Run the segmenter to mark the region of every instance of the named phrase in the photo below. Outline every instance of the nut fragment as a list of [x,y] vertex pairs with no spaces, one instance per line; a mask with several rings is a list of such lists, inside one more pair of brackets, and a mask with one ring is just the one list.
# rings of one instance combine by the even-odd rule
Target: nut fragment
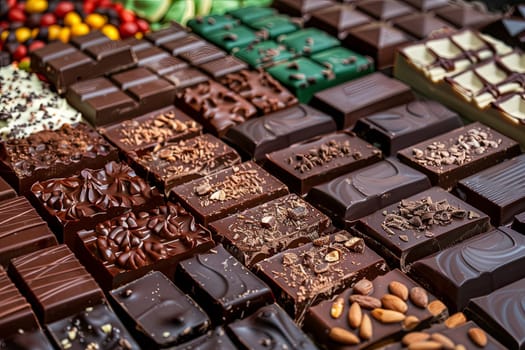
[[371,296],[357,295],[350,295],[349,299],[351,303],[356,302],[363,308],[371,310],[377,308],[381,308],[381,302],[380,300],[376,298]]
[[225,200],[226,196],[226,194],[224,190],[220,190],[216,191],[209,196],[210,200],[217,200],[221,201]]
[[441,344],[442,344],[443,349],[447,350],[451,350],[454,349],[454,343],[451,339],[444,335],[440,333],[434,333],[431,335],[431,339]]
[[353,288],[353,292],[358,294],[365,295],[369,295],[373,290],[373,283],[367,279],[365,278],[356,283]]
[[344,307],[344,300],[342,297],[338,297],[332,304],[330,311],[330,313],[331,317],[335,319],[339,318],[342,314]]
[[389,284],[388,288],[391,294],[398,296],[400,298],[405,301],[408,300],[409,293],[408,288],[402,283],[397,281],[393,281]]
[[427,333],[423,332],[413,332],[406,334],[401,340],[403,345],[407,346],[411,344],[420,342],[428,340],[431,336]]
[[261,226],[264,228],[270,228],[274,225],[275,221],[276,221],[274,216],[270,215],[266,215],[268,216],[263,216],[260,221]]
[[373,332],[372,327],[372,323],[370,317],[365,313],[362,318],[360,327],[359,331],[359,335],[361,339],[366,340],[368,340],[372,338]]
[[403,322],[403,328],[407,330],[410,330],[416,327],[419,323],[419,318],[413,315],[408,315]]
[[428,304],[428,295],[425,289],[417,286],[413,287],[410,291],[410,299],[414,305],[415,305],[421,308],[426,308]]
[[405,319],[405,315],[403,313],[396,311],[379,308],[376,308],[371,311],[372,316],[377,320],[383,323],[394,323],[401,322]]
[[444,321],[445,325],[449,328],[454,328],[464,324],[468,321],[467,320],[465,316],[462,312],[459,312],[454,314],[449,317]]
[[381,299],[382,304],[383,308],[396,311],[403,313],[406,313],[408,309],[408,306],[402,299],[395,295],[391,294],[385,294]]
[[348,314],[348,319],[349,325],[353,328],[357,328],[360,326],[362,318],[362,311],[360,306],[357,302],[353,302],[350,307]]
[[335,250],[332,250],[332,251],[325,255],[324,260],[328,262],[335,262],[339,261],[340,256],[339,251]]
[[481,329],[477,327],[476,327],[468,329],[468,333],[469,337],[476,345],[480,347],[484,347],[486,346],[488,341],[485,332]]
[[363,253],[365,249],[365,244],[363,239],[358,237],[350,237],[344,244],[345,247],[354,252],[359,253]]
[[447,308],[445,304],[438,300],[434,300],[428,304],[427,308],[429,311],[433,316],[437,316],[441,314],[447,310]]
[[329,338],[339,343],[346,345],[355,345],[360,343],[360,339],[355,335],[351,332],[343,328],[337,327],[335,327],[330,330],[329,334]]
[[438,350],[442,349],[442,345],[438,342],[429,340],[428,341],[424,341],[411,344],[408,346],[408,350]]

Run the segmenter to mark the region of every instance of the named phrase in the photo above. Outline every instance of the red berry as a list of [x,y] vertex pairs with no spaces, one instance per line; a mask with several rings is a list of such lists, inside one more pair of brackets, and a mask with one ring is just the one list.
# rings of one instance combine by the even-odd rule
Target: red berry
[[0,21],[0,33],[3,30],[5,30],[9,28],[9,22],[5,21]]
[[7,0],[8,9],[9,8],[11,8],[15,6],[16,4],[16,0]]
[[23,11],[25,10],[25,7],[26,3],[24,2],[15,2],[14,6],[12,7],[15,8],[16,8]]
[[138,27],[136,23],[134,22],[125,22],[120,25],[120,34],[122,38],[125,38],[133,36],[138,31]]
[[96,4],[94,2],[90,1],[85,1],[83,5],[83,10],[86,14],[90,14],[93,13],[96,7]]
[[65,17],[67,13],[75,11],[74,10],[74,5],[72,2],[66,1],[62,1],[58,3],[55,10],[55,15],[59,18],[63,18]]
[[103,8],[107,8],[111,7],[112,3],[111,0],[99,0],[98,8],[99,7]]
[[138,27],[138,31],[144,33],[148,31],[149,31],[149,25],[147,21],[143,19],[138,19],[137,18],[136,23]]
[[113,7],[117,12],[121,13],[120,12],[124,10],[124,8],[122,4],[120,3],[115,3],[114,5],[113,3]]
[[16,8],[11,8],[8,13],[8,18],[10,22],[25,22],[26,18],[26,16],[23,10]]
[[15,50],[13,53],[13,59],[17,61],[19,61],[23,59],[23,58],[27,56],[27,49],[25,45],[19,45]]
[[40,22],[40,26],[44,27],[48,27],[49,26],[57,23],[57,20],[54,14],[52,13],[46,13],[42,15]]
[[134,22],[135,20],[135,13],[129,10],[125,9],[119,13],[120,18],[122,22]]
[[30,52],[34,51],[44,46],[45,46],[45,44],[44,42],[39,40],[35,40],[29,45],[28,50]]

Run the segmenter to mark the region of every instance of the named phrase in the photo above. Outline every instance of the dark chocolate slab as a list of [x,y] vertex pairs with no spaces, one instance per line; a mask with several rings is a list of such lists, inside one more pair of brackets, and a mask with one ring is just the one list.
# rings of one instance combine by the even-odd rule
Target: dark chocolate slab
[[523,306],[525,301],[523,292],[525,289],[525,278],[508,285],[487,295],[472,299],[468,305],[466,311],[467,315],[497,339],[509,349],[516,350],[521,350],[525,349],[525,310]]
[[525,271],[521,268],[525,261],[525,235],[506,227],[500,228],[474,237],[429,257],[415,262],[410,269],[411,276],[419,281],[435,294],[440,295],[447,304],[454,310],[462,310],[472,298],[488,294],[497,289],[525,277]]
[[173,22],[172,22],[170,26],[162,29],[148,32],[144,37],[147,40],[151,42],[156,46],[161,46],[167,42],[179,39],[188,36],[187,30],[183,27]]
[[178,261],[206,251],[214,245],[210,232],[197,224],[192,216],[178,204],[169,204],[135,214],[130,212],[99,223],[94,230],[82,230],[77,233],[77,254],[82,262],[93,275],[104,290],[115,288],[124,283],[128,283],[154,269],[162,272],[172,278]]
[[225,52],[214,45],[206,42],[204,44],[190,50],[180,53],[179,57],[190,63],[192,65],[200,65],[207,62],[218,59],[222,57],[226,56],[226,52]]
[[501,15],[494,14],[487,11],[484,11],[467,3],[460,3],[458,4],[450,4],[449,6],[445,6],[435,10],[435,13],[442,18],[459,28],[480,28],[499,19]]
[[47,325],[46,329],[55,345],[60,349],[77,350],[84,350],[92,348],[96,349],[135,350],[141,349],[111,309],[104,304],[100,304],[93,307],[89,307],[82,311],[70,316]]
[[162,44],[162,48],[167,51],[172,53],[172,55],[177,56],[184,52],[188,52],[206,44],[204,40],[198,36],[193,34],[189,34],[177,39],[168,41]]
[[173,84],[178,92],[188,87],[202,83],[203,83],[209,80],[208,76],[199,70],[195,68],[188,68],[186,69],[178,70],[168,74],[163,78],[167,79],[171,84]]
[[452,30],[455,28],[447,22],[442,20],[431,13],[417,13],[395,19],[393,22],[395,26],[401,29],[414,37],[418,39],[424,39],[433,33],[440,30],[445,29]]
[[381,73],[375,73],[322,91],[315,94],[312,103],[313,106],[330,114],[335,118],[339,128],[346,128],[352,126],[360,118],[373,113],[405,103],[409,102],[413,100],[413,96],[408,86]]
[[[406,332],[407,327],[403,325],[405,315],[415,316],[418,320],[413,322],[411,327],[418,329],[425,327],[447,315],[446,307],[434,296],[425,290],[418,284],[396,269],[371,280],[372,289],[367,293],[362,293],[358,288],[348,288],[332,300],[323,301],[316,306],[310,308],[306,316],[304,328],[307,333],[311,334],[318,343],[324,344],[325,348],[337,350],[361,349],[369,347],[376,348],[383,343],[397,339]],[[402,304],[406,310],[396,322],[382,322],[374,316],[374,310],[386,309],[390,311],[388,304],[381,302],[385,299],[385,295],[397,297],[398,304]],[[355,335],[358,344],[345,343],[332,338],[331,331],[336,328]],[[351,327],[348,319],[350,307],[354,304],[358,304],[363,316],[357,327]],[[370,339],[360,335],[362,321],[366,316],[370,321],[372,331]],[[426,296],[426,303],[417,303],[408,295],[413,288],[419,289],[422,295]],[[390,286],[393,282],[405,287],[407,296],[399,297]],[[342,312],[337,318],[332,316],[332,308],[337,302],[341,302]],[[428,305],[437,305],[442,304],[441,308],[436,307],[436,311]],[[360,301],[365,298],[373,299],[373,302]]]
[[325,7],[331,6],[336,3],[331,0],[276,0],[272,2],[272,6],[281,12],[291,15],[291,16],[302,17],[305,19],[309,18],[311,12]]
[[149,62],[144,64],[143,66],[159,76],[163,76],[174,71],[184,69],[188,67],[188,63],[176,57],[171,56],[167,56],[151,62]]
[[384,21],[391,20],[394,18],[409,14],[414,11],[411,7],[400,1],[394,0],[365,0],[357,3],[357,8],[362,11],[372,16],[378,20]]
[[311,12],[311,17],[307,24],[316,27],[325,31],[332,35],[337,37],[342,41],[346,36],[348,30],[354,27],[366,24],[372,21],[372,18],[366,14],[356,9],[354,5],[348,4],[339,4]]
[[57,240],[45,221],[40,217],[25,197],[14,197],[0,202],[0,265],[7,266],[12,258],[22,255],[57,244]]
[[525,212],[523,212],[519,214],[514,216],[514,219],[512,225],[512,229],[513,229],[524,234],[525,234]]
[[205,333],[209,327],[210,323],[209,318],[195,302],[178,288],[165,276],[157,271],[148,274],[143,277],[110,292],[110,297],[115,303],[117,311],[121,314],[123,320],[129,329],[133,330],[137,338],[146,348],[161,347],[180,344]]
[[[384,260],[378,255],[366,246],[362,240],[352,237],[345,231],[340,231],[334,234],[320,238],[297,248],[289,249],[262,261],[255,265],[256,272],[272,289],[279,304],[301,325],[308,307],[330,298],[363,278],[372,279],[386,272],[388,268]],[[361,242],[355,243],[354,239]]]
[[216,240],[221,243],[242,263],[250,268],[256,263],[279,252],[310,242],[324,234],[331,222],[329,218],[313,207],[295,194],[290,194],[211,223],[210,227],[216,236]]
[[289,146],[294,143],[300,142],[312,137],[335,131],[336,127],[335,123],[331,117],[313,108],[302,104],[261,117],[252,119],[234,127],[230,128],[224,138],[231,144],[233,144],[242,155],[256,160],[260,160],[264,159],[266,153],[278,150]]
[[425,12],[430,10],[434,10],[441,7],[448,5],[448,1],[446,0],[403,0],[404,2],[409,4],[415,7],[421,11]]
[[381,151],[359,138],[353,132],[341,132],[331,134],[295,144],[288,148],[267,154],[265,166],[270,172],[282,180],[293,191],[301,195],[306,194],[312,187],[331,180],[341,175],[364,167],[381,160]]
[[359,119],[356,124],[353,130],[361,137],[371,143],[378,146],[387,156],[394,155],[400,150],[414,144],[462,126],[462,121],[458,115],[435,101],[417,100],[403,105],[385,110]]
[[38,330],[28,332],[20,333],[16,333],[10,336],[0,340],[0,349],[27,350],[53,350],[55,349],[51,344],[46,336],[42,330],[38,329]]
[[498,225],[509,223],[514,215],[525,210],[525,155],[521,155],[510,160],[494,166],[462,180],[458,184],[458,191],[461,197],[471,204],[489,215],[494,225]]
[[399,151],[398,156],[403,162],[427,175],[432,183],[447,189],[453,188],[459,180],[469,176],[509,158],[520,154],[519,143],[480,123],[476,122],[424,141]]
[[385,160],[336,178],[330,182],[313,187],[306,198],[312,203],[330,216],[335,222],[350,224],[380,208],[396,202],[412,194],[428,189],[430,185],[428,178],[423,174],[408,167],[393,158]]
[[287,187],[282,183],[253,162],[249,161],[215,173],[175,187],[171,190],[170,195],[182,203],[198,220],[206,225],[213,221],[223,218],[236,212],[279,197],[288,193]]
[[103,293],[93,279],[65,244],[44,249],[12,259],[9,271],[22,292],[28,299],[32,305],[41,323],[46,324],[56,321],[99,303],[104,299]]
[[370,246],[374,248],[391,263],[404,269],[409,269],[409,265],[413,262],[490,229],[489,217],[439,187],[435,187],[408,197],[405,195],[400,202],[385,207],[359,220],[356,225],[356,229],[365,239]]
[[281,307],[276,304],[272,304],[261,308],[252,315],[243,320],[237,321],[228,325],[228,329],[231,333],[235,343],[239,345],[240,349],[251,350],[261,350],[268,349],[269,343],[275,349],[291,349],[316,350],[317,348],[307,336],[297,326]]
[[0,178],[0,201],[2,201],[16,197],[17,195],[16,191],[1,177]]
[[206,72],[216,80],[228,74],[237,72],[242,70],[248,68],[248,65],[244,62],[232,56],[228,55],[219,59],[207,62],[199,66],[199,68]]
[[170,350],[233,350],[237,349],[226,334],[222,327],[217,327],[215,330],[211,331],[204,335],[194,340],[188,342],[184,344],[177,347],[170,348]]
[[96,168],[103,167],[107,162],[118,160],[118,151],[112,146],[92,128],[85,124],[79,123],[73,126],[66,124],[57,130],[46,130],[34,133],[24,139],[11,139],[0,144],[0,175],[9,182],[21,194],[26,194],[33,183],[55,177],[61,177],[70,176],[85,168]]
[[219,244],[207,254],[200,254],[193,258],[188,259],[179,263],[174,281],[188,293],[207,311],[214,322],[219,323],[228,322],[238,318],[244,318],[264,305],[271,304],[274,299],[271,291],[265,284],[238,261]]

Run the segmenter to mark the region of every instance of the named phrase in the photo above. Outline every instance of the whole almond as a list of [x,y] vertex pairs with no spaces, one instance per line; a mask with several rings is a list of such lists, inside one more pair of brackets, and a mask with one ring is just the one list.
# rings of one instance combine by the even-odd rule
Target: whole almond
[[419,323],[419,318],[413,315],[408,315],[403,321],[403,325],[404,329],[409,330],[410,330],[416,327]]
[[408,350],[438,350],[442,349],[442,345],[438,342],[429,340],[425,341],[424,341],[411,344],[408,346]]
[[480,347],[484,347],[486,346],[488,341],[487,337],[485,333],[482,329],[476,327],[468,329],[468,334],[470,338],[476,345]]
[[444,335],[440,333],[434,333],[431,335],[431,339],[437,342],[441,343],[444,350],[453,350],[455,345],[453,341],[451,339]]
[[415,286],[417,287],[413,287],[410,291],[410,299],[414,305],[415,305],[421,308],[426,308],[428,304],[428,295],[425,289]]
[[464,324],[468,321],[467,320],[465,316],[461,311],[450,316],[444,321],[445,325],[449,328],[454,328]]
[[359,281],[354,285],[353,290],[354,293],[364,295],[369,295],[373,290],[373,283],[365,278]]
[[360,327],[359,331],[359,335],[361,339],[366,340],[368,340],[372,338],[373,331],[372,328],[372,323],[370,317],[365,313],[362,318]]
[[428,340],[431,336],[427,333],[423,332],[413,332],[406,334],[401,340],[403,345],[407,346],[411,344],[420,342]]
[[391,294],[385,294],[381,299],[382,304],[383,308],[396,311],[403,313],[406,313],[408,309],[408,305],[399,297],[395,295]]
[[339,318],[342,314],[344,307],[344,300],[342,297],[338,297],[332,304],[330,311],[330,313],[331,317],[335,319]]
[[337,327],[335,327],[330,330],[329,335],[330,339],[339,343],[346,345],[355,345],[360,343],[360,339],[355,335],[351,332],[343,328]]
[[353,328],[358,328],[360,325],[362,318],[362,311],[360,306],[357,302],[353,302],[350,307],[348,314],[348,319],[349,325]]
[[394,323],[401,322],[405,319],[405,315],[403,313],[396,311],[385,309],[380,308],[376,308],[371,311],[372,316],[377,320],[383,323]]
[[354,295],[356,294],[349,296],[349,299],[351,303],[356,302],[363,308],[371,310],[376,308],[380,308],[381,306],[381,301],[378,299],[374,297],[361,295]]
[[389,284],[388,288],[391,294],[393,294],[405,301],[408,300],[409,293],[408,288],[402,283],[397,281],[393,281]]
[[447,310],[447,308],[445,304],[438,300],[434,300],[428,304],[427,308],[432,315],[435,316],[441,315],[443,313]]

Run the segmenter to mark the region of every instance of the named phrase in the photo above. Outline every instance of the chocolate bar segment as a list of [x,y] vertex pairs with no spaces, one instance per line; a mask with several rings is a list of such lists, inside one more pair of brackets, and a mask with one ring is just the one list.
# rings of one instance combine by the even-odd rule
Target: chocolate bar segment
[[210,331],[203,335],[191,341],[185,343],[179,346],[171,348],[173,350],[231,350],[236,348],[228,336],[223,328],[219,326],[214,330]]
[[371,17],[364,13],[357,10],[353,4],[339,4],[321,9],[313,12],[310,19],[307,23],[308,26],[313,26],[323,30],[334,36],[335,36],[342,40],[346,37],[348,30],[354,27],[366,24],[373,21]]
[[148,274],[143,277],[110,292],[110,296],[128,329],[134,330],[134,334],[144,347],[154,348],[180,344],[205,333],[209,327],[210,321],[208,317],[200,307],[188,296],[181,291],[165,276],[157,271]]
[[89,274],[66,245],[59,245],[39,250],[29,254],[12,259],[9,269],[10,273],[22,292],[28,299],[32,305],[41,323],[48,324],[69,316],[91,306],[101,303],[104,299],[103,294],[93,278]]
[[385,207],[359,220],[356,225],[356,231],[363,236],[369,245],[374,248],[392,264],[405,270],[413,262],[478,234],[487,231],[490,226],[488,217],[463,201],[438,187],[434,187],[425,191],[406,197],[399,202]]
[[414,10],[409,6],[401,1],[393,0],[366,0],[358,3],[357,6],[358,9],[370,15],[379,20],[384,21],[392,20],[393,18],[400,17],[407,14],[410,14]]
[[206,254],[200,254],[195,257],[186,260],[179,263],[175,279],[176,283],[195,299],[207,311],[214,322],[219,323],[228,322],[238,318],[244,318],[264,305],[271,304],[274,300],[271,290],[259,279],[230,254],[220,244]]
[[136,214],[129,212],[99,223],[91,230],[84,229],[76,234],[78,248],[76,252],[82,262],[93,275],[104,290],[108,290],[129,282],[141,276],[154,269],[162,272],[171,278],[174,274],[175,266],[178,261],[206,251],[215,245],[208,230],[195,223],[195,219],[178,204],[169,203],[147,211],[141,211]]
[[210,227],[219,242],[227,249],[242,263],[249,268],[258,262],[277,253],[309,242],[325,234],[331,222],[330,219],[301,198],[294,194],[290,194],[276,199],[239,213],[211,223]]
[[53,350],[55,349],[51,344],[46,336],[42,330],[39,329],[34,331],[19,333],[15,333],[8,337],[0,339],[0,348],[5,349],[28,350]]
[[199,68],[206,72],[216,80],[228,74],[237,72],[247,68],[248,67],[246,63],[232,56],[229,55],[222,58],[204,63]]
[[24,139],[13,139],[3,142],[0,146],[0,174],[21,194],[27,193],[33,183],[55,177],[70,176],[87,167],[98,168],[104,166],[107,162],[119,160],[117,150],[113,147],[93,129],[85,124],[79,123],[73,126],[67,124],[55,131],[47,130],[34,133]]
[[324,184],[314,186],[310,191],[306,199],[327,214],[337,223],[351,225],[361,218],[381,208],[394,203],[413,194],[429,188],[431,184],[425,175],[401,163],[395,159],[390,158],[336,178]]
[[206,225],[213,221],[223,218],[238,211],[252,207],[263,202],[277,198],[288,193],[287,187],[256,164],[250,161],[229,168],[175,187],[170,191],[170,196],[181,202],[199,221]]
[[16,197],[17,195],[16,191],[1,177],[0,178],[0,201],[2,201]]
[[265,166],[270,172],[282,180],[293,191],[301,195],[306,194],[314,186],[331,180],[339,176],[366,166],[381,160],[381,151],[359,138],[351,132],[340,132],[335,134],[331,134],[295,144],[288,148],[267,154]]
[[272,2],[272,7],[276,8],[279,11],[288,14],[292,16],[301,17],[306,20],[310,18],[310,13],[316,10],[333,5],[335,2],[331,0],[276,0]]
[[334,234],[316,239],[311,243],[305,244],[297,248],[289,249],[257,263],[254,268],[256,272],[272,289],[279,303],[295,321],[302,324],[307,308],[323,300],[329,299],[336,294],[349,287],[361,279],[366,278],[370,280],[386,272],[388,268],[384,260],[378,255],[367,247],[361,239],[351,236],[347,231],[340,231]]
[[515,216],[512,225],[512,229],[513,229],[524,234],[525,234],[525,212],[523,212]]

